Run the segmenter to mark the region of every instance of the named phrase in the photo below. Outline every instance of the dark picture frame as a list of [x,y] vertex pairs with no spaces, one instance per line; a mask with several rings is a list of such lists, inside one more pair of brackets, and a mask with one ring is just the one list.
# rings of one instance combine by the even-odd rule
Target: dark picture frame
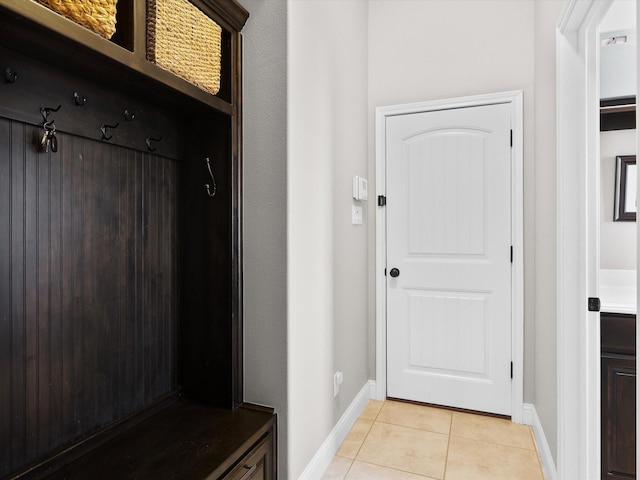
[[616,177],[614,200],[614,221],[636,221],[637,204],[636,199],[637,183],[636,160],[636,155],[622,155],[616,157]]

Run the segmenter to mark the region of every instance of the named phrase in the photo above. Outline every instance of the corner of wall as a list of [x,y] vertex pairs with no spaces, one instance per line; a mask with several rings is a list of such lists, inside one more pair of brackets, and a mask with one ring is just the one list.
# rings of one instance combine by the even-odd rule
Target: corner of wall
[[557,480],[557,472],[554,460],[543,428],[534,405],[530,404],[524,404],[522,413],[523,423],[532,427],[534,437],[540,460],[543,470],[545,480]]

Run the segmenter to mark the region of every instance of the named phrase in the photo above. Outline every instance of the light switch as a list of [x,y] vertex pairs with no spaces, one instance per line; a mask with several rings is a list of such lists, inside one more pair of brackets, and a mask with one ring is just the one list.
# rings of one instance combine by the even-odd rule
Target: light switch
[[359,225],[363,223],[363,210],[361,206],[352,206],[352,224],[357,225]]

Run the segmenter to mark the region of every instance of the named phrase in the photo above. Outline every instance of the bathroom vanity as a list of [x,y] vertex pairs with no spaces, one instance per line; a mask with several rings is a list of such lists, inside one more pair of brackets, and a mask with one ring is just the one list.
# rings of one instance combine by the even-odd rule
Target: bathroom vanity
[[601,439],[602,479],[636,479],[636,318],[635,271],[601,271],[601,290],[602,310],[600,315],[601,331]]

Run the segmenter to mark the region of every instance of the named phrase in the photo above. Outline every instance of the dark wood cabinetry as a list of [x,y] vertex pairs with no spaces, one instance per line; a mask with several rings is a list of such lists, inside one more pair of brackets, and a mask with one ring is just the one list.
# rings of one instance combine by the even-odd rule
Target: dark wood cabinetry
[[613,479],[618,480],[636,478],[636,350],[635,346],[636,332],[636,316],[627,314],[601,313],[601,359],[602,449],[602,479]]
[[[193,4],[223,28],[221,90],[214,96],[145,60],[145,1],[120,0],[117,33],[110,42],[31,0],[0,0],[0,478],[110,478],[275,478],[276,423],[273,412],[244,405],[242,395],[241,78],[240,31],[249,14],[233,0],[192,0]],[[55,122],[56,150],[42,148],[46,122]]]
[[636,97],[622,97],[613,99],[601,100],[600,105],[600,131],[605,131],[631,129],[636,129]]

